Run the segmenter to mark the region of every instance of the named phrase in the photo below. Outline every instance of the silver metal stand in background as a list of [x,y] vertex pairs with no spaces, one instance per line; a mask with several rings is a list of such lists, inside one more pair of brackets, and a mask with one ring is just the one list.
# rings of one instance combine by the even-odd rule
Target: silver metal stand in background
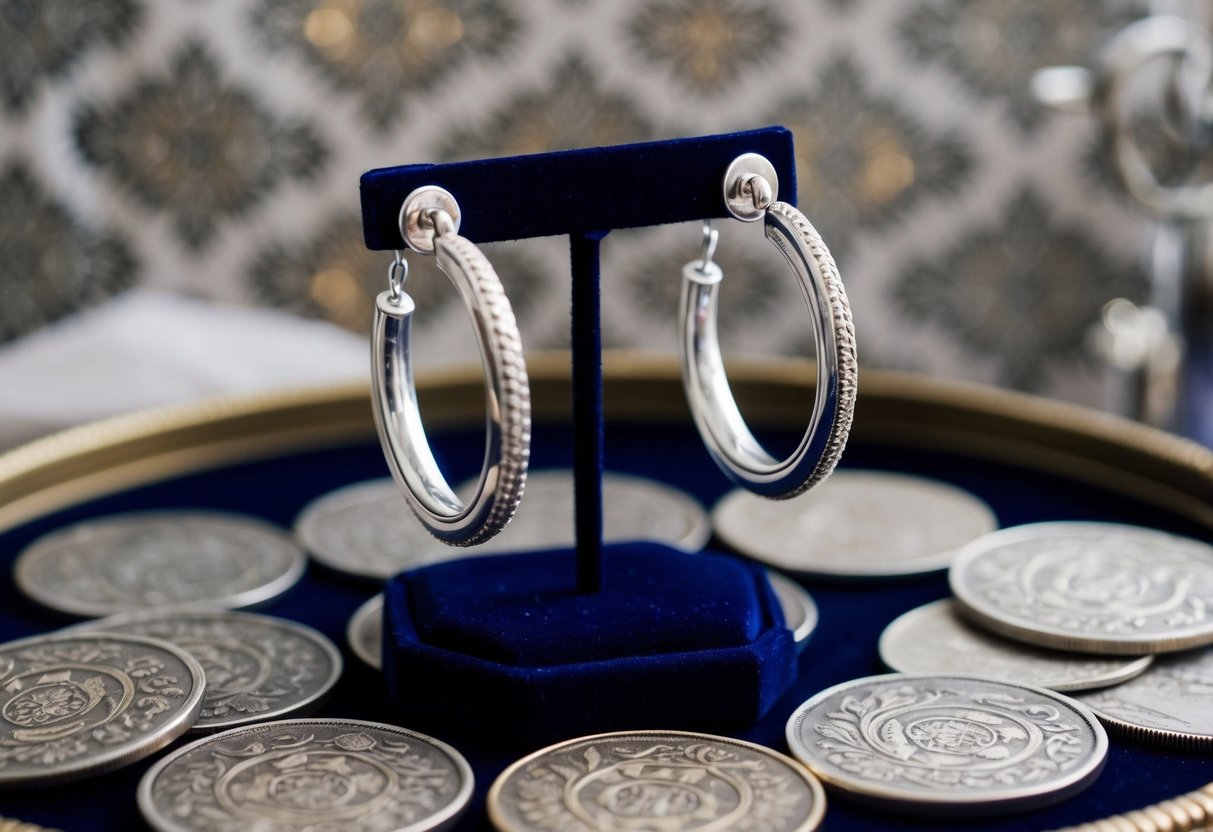
[[[1106,43],[1096,67],[1052,67],[1039,71],[1033,79],[1033,92],[1040,101],[1057,109],[1099,116],[1117,176],[1128,194],[1157,221],[1147,263],[1150,275],[1150,297],[1143,308],[1123,298],[1111,299],[1092,337],[1093,346],[1108,367],[1108,408],[1151,424],[1213,441],[1213,35],[1202,26],[1180,17],[1157,15],[1134,22]],[[1163,151],[1141,144],[1142,133],[1152,134]]]

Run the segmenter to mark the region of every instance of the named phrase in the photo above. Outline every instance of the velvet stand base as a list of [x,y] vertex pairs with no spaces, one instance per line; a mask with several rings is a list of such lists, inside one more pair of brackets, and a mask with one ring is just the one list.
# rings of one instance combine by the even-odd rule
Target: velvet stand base
[[712,553],[689,554],[659,544],[642,542],[604,546],[602,592],[582,595],[576,591],[576,551],[569,549],[479,557],[426,566],[397,575],[386,585],[384,672],[400,722],[425,730],[454,733],[504,745],[528,745],[603,731],[648,728],[722,730],[748,725],[764,715],[796,678],[794,643],[762,567]]

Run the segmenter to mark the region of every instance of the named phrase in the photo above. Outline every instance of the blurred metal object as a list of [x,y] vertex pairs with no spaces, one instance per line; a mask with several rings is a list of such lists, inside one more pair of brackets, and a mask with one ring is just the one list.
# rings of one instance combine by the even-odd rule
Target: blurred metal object
[[[1155,15],[1132,23],[1106,44],[1094,69],[1060,65],[1039,70],[1032,79],[1032,93],[1044,105],[1067,112],[1084,112],[1100,117],[1116,174],[1129,195],[1159,221],[1147,259],[1151,281],[1149,305],[1140,308],[1123,299],[1110,301],[1092,335],[1092,346],[1108,367],[1108,407],[1159,427],[1183,431],[1209,440],[1213,435],[1213,422],[1201,400],[1213,396],[1213,150],[1213,35],[1195,22],[1169,15]],[[1142,116],[1135,85],[1145,79],[1158,84],[1150,90],[1155,109],[1148,115],[1151,124],[1176,152],[1181,169],[1161,175],[1134,131]],[[1160,65],[1165,72],[1149,75]]]

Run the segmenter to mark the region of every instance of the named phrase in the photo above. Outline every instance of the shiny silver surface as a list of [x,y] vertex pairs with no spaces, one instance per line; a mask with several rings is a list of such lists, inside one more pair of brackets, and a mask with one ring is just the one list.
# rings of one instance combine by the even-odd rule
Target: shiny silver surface
[[972,674],[1064,692],[1088,690],[1118,684],[1138,676],[1152,664],[1152,656],[1122,658],[1047,650],[995,636],[967,622],[957,613],[951,599],[945,599],[906,612],[888,625],[878,642],[881,660],[892,670],[905,673],[949,674]]
[[432,238],[440,269],[453,281],[472,319],[484,368],[487,412],[485,456],[477,486],[465,504],[455,495],[436,463],[424,431],[416,395],[410,346],[411,322],[416,307],[410,296],[392,287],[378,296],[372,336],[373,410],[380,440],[393,476],[405,494],[409,506],[431,534],[449,545],[470,546],[491,538],[506,526],[522,498],[529,458],[531,425],[529,386],[520,336],[511,306],[490,263],[473,243],[455,233],[452,217],[434,208],[427,213],[438,233]]
[[450,219],[452,232],[457,233],[461,224],[461,212],[457,202],[451,193],[439,186],[423,186],[411,192],[403,201],[399,217],[399,224],[404,241],[411,250],[423,254],[433,254],[435,250],[435,237],[437,232],[431,211],[443,211]]
[[816,347],[817,377],[815,399],[807,414],[809,426],[795,450],[786,459],[776,459],[754,438],[738,409],[727,379],[717,332],[717,308],[722,269],[707,260],[693,261],[683,268],[678,340],[684,383],[692,416],[709,453],[725,473],[739,485],[768,498],[785,499],[803,492],[829,476],[841,455],[852,420],[858,373],[854,330],[846,294],[833,259],[817,231],[797,209],[787,203],[773,202],[762,213],[766,235],[784,255],[808,303]]
[[828,480],[806,494],[789,501],[771,502],[739,489],[723,497],[711,512],[716,533],[733,549],[784,571],[817,576],[878,579],[946,570],[961,547],[997,528],[997,519],[989,506],[971,493],[930,478],[873,470],[846,469],[835,472]]
[[784,616],[786,626],[791,630],[798,652],[802,652],[807,645],[808,641],[818,622],[818,609],[810,594],[799,584],[784,576],[769,570],[767,576]]
[[383,621],[384,595],[381,593],[374,596],[360,606],[351,617],[346,630],[348,643],[353,653],[362,661],[377,671],[382,667]]
[[[355,576],[380,581],[409,568],[465,554],[439,543],[404,509],[404,500],[392,480],[381,479],[352,484],[319,498],[304,508],[295,523],[296,534],[315,559],[326,567]],[[658,541],[690,551],[701,550],[712,533],[706,512],[693,498],[667,486],[647,479],[608,472],[603,477],[604,513],[604,538],[609,542],[644,539]],[[541,470],[528,473],[527,498],[503,533],[475,547],[474,554],[569,546],[574,543],[572,473],[566,470]],[[476,487],[474,482],[458,486],[459,491]]]
[[1115,655],[1139,655],[1185,649],[1213,643],[1213,545],[1143,527],[1094,522],[1054,522],[1020,526],[999,531],[974,542],[960,551],[948,575],[960,611],[985,629],[1022,641],[1056,649]]
[[188,653],[168,643],[137,636],[94,633],[77,633],[35,637],[0,645],[0,789],[59,783],[111,771],[151,755],[187,731],[200,711],[204,686],[203,668]]
[[1092,709],[1113,732],[1163,747],[1202,750],[1213,749],[1213,648],[1206,648],[1159,657],[1149,670],[1126,683],[1102,690],[1076,695],[1076,699]]
[[306,715],[321,707],[340,678],[343,667],[340,653],[330,640],[311,627],[271,616],[216,610],[170,609],[120,615],[77,626],[72,632],[105,632],[137,635],[167,641],[185,650],[201,664],[207,684],[201,710],[191,731],[209,733],[256,722]]
[[825,813],[825,796],[820,784],[796,762],[770,749],[736,739],[695,733],[666,731],[636,731],[595,735],[562,742],[531,754],[508,767],[493,784],[488,795],[488,812],[493,825],[502,832],[538,832],[542,830],[579,830],[677,832],[684,830],[778,830],[782,832],[808,832],[819,827]]
[[723,181],[723,194],[726,207],[732,216],[744,222],[752,222],[761,219],[768,206],[778,198],[779,182],[775,168],[765,157],[755,153],[745,153],[733,160],[726,170]]
[[197,741],[168,755],[149,770],[140,782],[136,799],[147,824],[162,832],[232,832],[249,829],[258,832],[418,832],[450,828],[466,807],[473,789],[473,773],[462,755],[445,743],[400,727],[379,723],[337,719],[307,719],[275,722],[235,729]]
[[791,752],[827,785],[854,798],[884,805],[888,809],[943,815],[990,814],[1050,805],[1089,786],[1103,768],[1109,743],[1105,731],[1089,710],[1065,697],[1043,689],[967,676],[928,676],[893,674],[852,680],[820,692],[799,707],[788,721],[786,735]]
[[60,529],[36,540],[20,554],[13,569],[16,583],[27,596],[50,608],[81,617],[97,617],[135,610],[183,604],[206,604],[229,609],[261,604],[283,593],[297,582],[306,567],[305,553],[283,529],[244,515],[192,510],[131,513],[91,519]]

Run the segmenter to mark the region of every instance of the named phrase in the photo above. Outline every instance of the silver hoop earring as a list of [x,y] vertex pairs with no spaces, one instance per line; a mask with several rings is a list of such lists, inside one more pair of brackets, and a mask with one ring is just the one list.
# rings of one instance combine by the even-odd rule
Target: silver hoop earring
[[857,389],[857,363],[854,330],[847,298],[836,265],[819,234],[800,211],[786,203],[776,201],[779,180],[771,163],[759,154],[744,154],[731,163],[724,178],[724,197],[730,214],[745,222],[764,221],[765,234],[785,256],[803,292],[811,314],[817,353],[817,385],[808,427],[795,450],[784,460],[775,459],[755,438],[739,412],[726,376],[717,335],[717,302],[723,271],[712,260],[718,233],[706,223],[702,256],[683,267],[679,343],[683,380],[694,421],[705,444],[718,466],[736,483],[760,495],[775,499],[793,498],[825,479],[837,464],[849,432]]
[[466,504],[460,502],[439,469],[427,440],[418,407],[410,351],[411,320],[416,304],[403,290],[408,265],[398,250],[388,272],[389,288],[377,297],[372,343],[373,402],[376,426],[391,472],[415,514],[435,537],[454,546],[471,546],[491,538],[507,525],[522,498],[529,459],[531,426],[529,382],[515,318],[498,276],[477,245],[457,234],[461,215],[455,199],[441,187],[429,186],[417,189],[406,198],[400,214],[401,233],[408,247],[417,253],[436,253],[438,266],[452,280],[472,318],[484,368],[487,407],[485,456],[476,488]]

